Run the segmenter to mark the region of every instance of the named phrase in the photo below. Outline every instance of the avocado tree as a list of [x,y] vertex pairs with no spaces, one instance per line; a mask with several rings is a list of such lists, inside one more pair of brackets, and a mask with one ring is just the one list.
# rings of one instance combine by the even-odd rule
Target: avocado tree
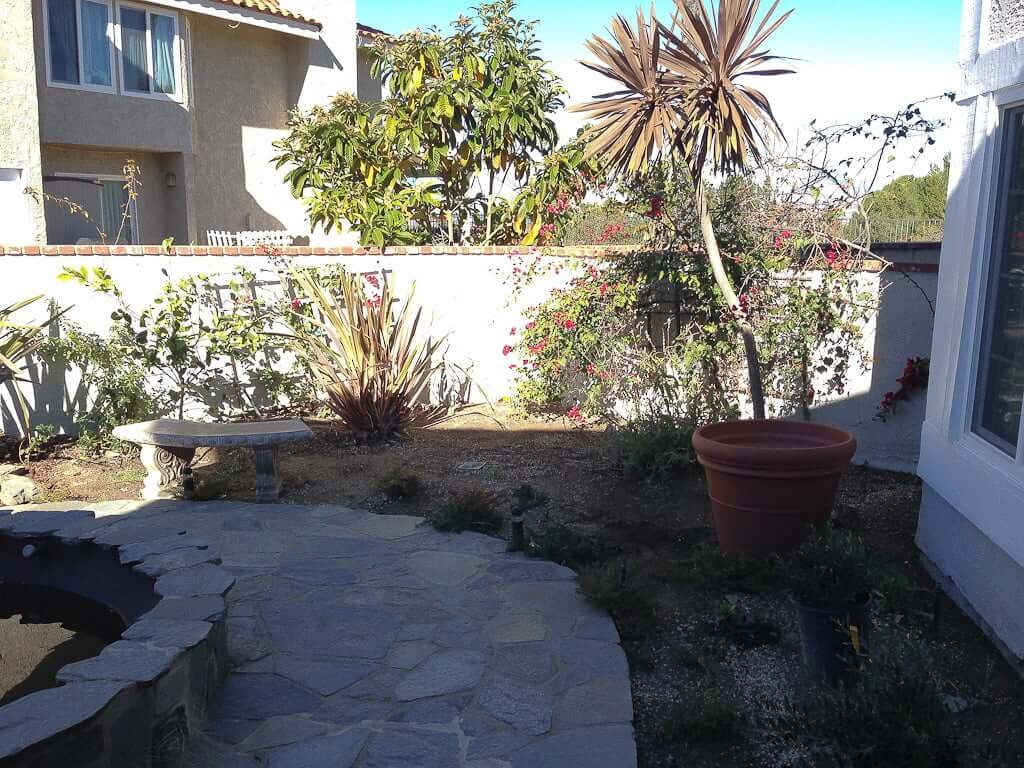
[[304,198],[312,225],[332,229],[348,221],[366,245],[444,243],[504,244],[537,242],[545,225],[566,214],[582,197],[595,164],[584,159],[582,144],[572,143],[560,149],[552,115],[563,106],[564,88],[539,54],[535,23],[514,18],[514,0],[499,0],[480,5],[474,17],[460,16],[446,35],[436,28],[376,39],[371,51],[373,71],[380,77],[389,96],[377,104],[362,102],[350,95],[339,95],[329,105],[291,115],[288,135],[278,142],[278,167],[288,167],[286,177],[295,195]]

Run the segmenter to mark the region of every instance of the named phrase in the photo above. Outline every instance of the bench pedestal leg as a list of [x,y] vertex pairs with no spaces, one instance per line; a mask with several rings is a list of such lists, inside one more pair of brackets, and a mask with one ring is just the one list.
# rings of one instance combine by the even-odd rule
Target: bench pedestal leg
[[141,445],[140,459],[147,472],[141,497],[146,500],[173,498],[180,490],[183,469],[191,462],[195,454],[195,448],[170,448],[147,444]]
[[258,502],[273,502],[277,500],[281,491],[281,480],[278,468],[278,447],[275,445],[253,446],[256,481],[256,498]]

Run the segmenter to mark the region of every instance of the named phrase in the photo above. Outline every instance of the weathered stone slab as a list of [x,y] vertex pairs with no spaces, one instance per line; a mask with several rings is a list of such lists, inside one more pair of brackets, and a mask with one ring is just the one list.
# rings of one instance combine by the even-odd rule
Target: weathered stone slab
[[216,621],[222,618],[225,612],[225,603],[223,597],[215,595],[206,595],[193,597],[165,597],[150,611],[139,620],[150,619],[176,619],[198,621]]
[[579,593],[575,582],[565,581],[553,582],[521,582],[510,585],[500,592],[517,613],[534,611],[554,615],[567,615],[579,617],[591,617],[606,616],[604,612],[588,603]]
[[203,564],[210,564],[219,565],[222,559],[207,549],[182,549],[148,557],[140,563],[133,566],[134,570],[155,578],[174,571],[193,567]]
[[327,732],[330,728],[327,724],[316,722],[303,715],[276,716],[266,720],[248,737],[241,744],[241,748],[249,752],[282,746],[312,739]]
[[86,681],[121,681],[147,683],[153,681],[168,670],[181,650],[174,647],[163,647],[131,641],[123,640],[110,644],[97,656],[64,666],[57,674],[57,680],[61,682]]
[[573,730],[547,737],[524,747],[511,755],[511,768],[566,768],[570,766],[585,766],[589,768],[635,768],[637,761],[633,730],[630,726],[601,726]]
[[480,706],[497,719],[509,724],[519,730],[534,736],[542,735],[550,730],[553,704],[551,695],[539,689],[502,676],[495,676],[481,688],[478,699]]
[[582,619],[578,622],[574,633],[577,638],[589,639],[612,643],[617,643],[621,640],[613,619],[607,616]]
[[121,564],[133,564],[138,563],[149,557],[183,549],[207,549],[209,545],[204,539],[188,535],[173,535],[166,537],[160,538],[149,541],[125,545],[119,548],[118,553]]
[[423,731],[390,731],[374,736],[367,746],[366,754],[363,764],[364,768],[455,768],[459,768],[459,745],[457,735],[449,733],[435,733]]
[[205,621],[194,621],[174,619],[160,619],[150,618],[141,620],[129,626],[122,635],[122,639],[141,641],[159,647],[186,649],[198,645],[207,639],[212,631],[214,625]]
[[337,692],[365,678],[378,669],[379,665],[373,662],[354,660],[321,660],[282,655],[275,658],[274,663],[275,672],[303,686],[326,696]]
[[309,712],[320,706],[321,698],[277,675],[255,675],[229,675],[222,687],[213,711],[214,717],[248,720],[259,720],[275,716]]
[[616,644],[584,639],[565,639],[558,642],[558,652],[563,662],[570,668],[592,676],[615,676],[628,677],[628,664],[625,654],[620,646]]
[[158,594],[169,597],[189,597],[203,595],[224,595],[234,583],[234,578],[223,568],[209,564],[203,564],[170,572],[160,577],[156,582],[155,590]]
[[482,652],[470,650],[443,651],[432,656],[416,669],[409,673],[396,687],[395,694],[400,701],[406,701],[452,693],[475,687],[483,674],[485,657]]
[[408,642],[395,643],[385,661],[388,666],[403,669],[412,669],[437,650],[438,646],[432,643],[424,641],[412,641]]
[[271,751],[267,757],[268,768],[351,768],[361,751],[370,732],[360,729],[352,730],[322,736]]
[[490,622],[485,631],[486,637],[493,643],[504,644],[543,641],[547,634],[547,630],[543,623],[536,617],[529,615],[502,616]]
[[415,533],[419,526],[423,524],[423,518],[399,515],[387,515],[367,514],[348,526],[351,531],[365,536],[388,540],[398,539]]
[[289,579],[316,586],[343,586],[355,583],[355,575],[350,569],[330,560],[288,561],[277,573],[282,578]]
[[557,728],[561,730],[580,726],[616,723],[622,724],[631,722],[633,718],[633,708],[630,682],[628,678],[618,677],[614,678],[596,678],[570,689],[557,698],[554,713],[554,721]]
[[570,581],[576,579],[576,573],[570,569],[552,562],[509,557],[498,560],[487,569],[487,573],[508,582],[527,581],[554,581],[563,580]]
[[377,606],[350,606],[325,603],[321,601],[281,603],[276,601],[261,607],[261,612],[272,639],[279,651],[298,656],[345,657],[360,659],[382,659],[387,653],[402,623],[397,611]]
[[42,535],[51,533],[71,523],[93,520],[93,513],[82,510],[56,511],[47,511],[25,510],[7,517],[0,518],[0,530],[5,530],[18,535]]
[[110,703],[118,693],[126,687],[126,683],[106,681],[102,682],[72,682],[65,686],[40,691],[16,700],[0,709],[0,759],[15,755],[30,746],[76,726],[94,716]]
[[407,561],[412,571],[422,578],[431,583],[445,586],[456,586],[466,581],[477,573],[480,568],[486,562],[478,556],[455,553],[432,551],[422,551],[409,554]]
[[185,528],[173,528],[159,525],[147,520],[129,520],[102,527],[82,537],[104,546],[120,546],[151,541],[185,533]]

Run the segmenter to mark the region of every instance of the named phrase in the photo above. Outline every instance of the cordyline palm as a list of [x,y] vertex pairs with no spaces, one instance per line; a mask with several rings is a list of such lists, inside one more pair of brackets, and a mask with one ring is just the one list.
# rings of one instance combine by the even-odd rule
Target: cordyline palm
[[779,75],[792,71],[765,66],[779,59],[761,47],[791,12],[773,19],[778,0],[758,22],[759,0],[719,0],[717,12],[691,0],[676,0],[676,14],[670,27],[638,10],[635,28],[620,15],[611,22],[611,40],[595,36],[586,45],[598,61],[582,64],[618,83],[621,87],[577,108],[597,120],[585,135],[588,156],[598,158],[612,174],[628,175],[643,172],[657,157],[680,155],[693,179],[702,235],[716,282],[740,326],[745,346],[755,418],[764,418],[764,399],[755,337],[725,270],[707,204],[705,173],[710,169],[720,175],[738,171],[760,160],[764,137],[762,130],[780,132],[765,94],[745,83],[749,77]]

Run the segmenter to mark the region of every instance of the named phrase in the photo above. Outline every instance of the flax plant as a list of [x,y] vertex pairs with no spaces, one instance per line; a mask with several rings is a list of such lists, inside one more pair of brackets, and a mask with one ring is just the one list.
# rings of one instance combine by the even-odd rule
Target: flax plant
[[444,404],[425,404],[432,381],[443,373],[444,337],[434,338],[421,329],[422,309],[414,306],[415,288],[399,303],[388,280],[380,281],[380,295],[368,295],[363,275],[346,273],[330,286],[312,270],[293,270],[288,276],[298,296],[289,316],[291,347],[309,369],[332,410],[347,428],[365,437],[380,437],[404,432],[412,425],[428,426],[451,414]]

